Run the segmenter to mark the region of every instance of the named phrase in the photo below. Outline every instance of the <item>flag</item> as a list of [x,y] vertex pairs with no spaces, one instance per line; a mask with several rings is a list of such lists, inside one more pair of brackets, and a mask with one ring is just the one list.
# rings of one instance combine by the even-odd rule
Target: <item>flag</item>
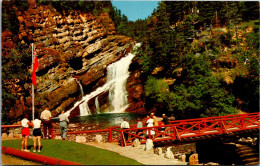
[[[38,60],[36,55],[33,61],[33,68],[32,77],[32,81],[33,85],[36,85],[36,71],[38,67]],[[35,56],[35,53],[34,54]]]

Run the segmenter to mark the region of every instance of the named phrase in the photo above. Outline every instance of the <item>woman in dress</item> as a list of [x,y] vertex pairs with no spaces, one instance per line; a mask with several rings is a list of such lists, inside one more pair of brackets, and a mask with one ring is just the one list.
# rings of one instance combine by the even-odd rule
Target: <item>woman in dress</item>
[[[147,127],[153,127],[154,125],[153,126],[154,121],[152,117],[150,117],[147,121]],[[155,132],[152,130],[150,130],[150,133],[152,137],[154,136]],[[148,129],[146,134],[149,135],[149,131]]]

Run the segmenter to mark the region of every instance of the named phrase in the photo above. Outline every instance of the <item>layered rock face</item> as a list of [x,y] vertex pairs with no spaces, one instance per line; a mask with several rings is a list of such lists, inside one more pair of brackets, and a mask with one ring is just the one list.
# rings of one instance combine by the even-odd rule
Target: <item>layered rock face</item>
[[[18,36],[20,41],[34,44],[39,63],[39,66],[36,72],[37,78],[37,84],[35,88],[35,103],[36,111],[41,112],[47,105],[52,111],[54,117],[62,110],[68,110],[77,101],[81,99],[82,95],[79,83],[82,85],[84,94],[87,94],[106,83],[106,67],[110,64],[117,61],[129,52],[134,44],[134,42],[130,37],[116,35],[115,28],[113,22],[107,13],[103,13],[97,17],[91,14],[77,11],[59,13],[52,7],[39,5],[33,0],[29,0],[29,7],[27,11],[16,11],[19,22],[19,32]],[[128,90],[131,90],[129,97],[130,103],[140,103],[142,89],[142,85],[134,85],[137,79],[138,71],[134,69],[130,77],[132,81],[128,81]],[[107,93],[102,93],[100,99],[100,107],[105,110],[108,105],[106,99]],[[21,101],[25,103],[27,109],[31,109],[31,96],[25,96]],[[19,117],[24,110],[14,112],[13,118]],[[22,88],[26,91],[30,92],[30,84],[26,84]],[[128,111],[133,111],[129,107]],[[91,101],[93,106],[93,100],[89,100]],[[75,116],[79,113],[74,113]]]

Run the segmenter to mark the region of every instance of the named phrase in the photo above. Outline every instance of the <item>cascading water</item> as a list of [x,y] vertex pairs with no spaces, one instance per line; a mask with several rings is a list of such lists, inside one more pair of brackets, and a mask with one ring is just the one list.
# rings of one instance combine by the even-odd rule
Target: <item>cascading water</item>
[[78,84],[80,88],[82,98],[84,95],[84,93],[83,88],[80,82],[75,78],[74,78]]
[[134,56],[134,54],[129,53],[128,56],[127,56],[116,62],[112,64],[107,67],[107,81],[112,83],[109,90],[109,96],[110,112],[116,113],[120,113],[125,111],[124,110],[128,107],[128,101],[127,96],[128,94],[126,90],[126,85],[127,79],[129,76],[129,71],[128,73],[129,66]]
[[[129,73],[128,70],[132,60],[135,55],[131,53],[128,54],[115,63],[109,65],[107,68],[107,79],[106,84],[105,84],[89,94],[84,96],[81,100],[75,103],[73,107],[68,111],[65,113],[69,116],[71,111],[75,109],[75,107],[79,106],[80,112],[80,116],[92,115],[91,114],[90,110],[88,106],[88,101],[92,98],[104,92],[109,90],[109,96],[110,112],[113,113],[122,113],[127,108],[128,104],[126,86],[127,78],[129,77]],[[134,50],[136,50],[142,44],[138,43],[134,46]],[[95,100],[99,100],[97,98],[97,96]]]
[[96,111],[99,115],[100,112],[99,107],[98,97],[96,97],[95,100]]

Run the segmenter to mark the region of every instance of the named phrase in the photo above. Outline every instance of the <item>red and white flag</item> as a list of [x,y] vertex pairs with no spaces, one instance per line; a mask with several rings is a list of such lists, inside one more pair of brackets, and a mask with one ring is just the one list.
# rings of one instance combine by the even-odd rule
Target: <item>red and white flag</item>
[[35,57],[33,61],[33,68],[32,77],[32,81],[33,85],[36,85],[36,71],[38,67],[39,63],[38,65],[38,60],[36,54],[36,52],[33,53],[33,54]]

